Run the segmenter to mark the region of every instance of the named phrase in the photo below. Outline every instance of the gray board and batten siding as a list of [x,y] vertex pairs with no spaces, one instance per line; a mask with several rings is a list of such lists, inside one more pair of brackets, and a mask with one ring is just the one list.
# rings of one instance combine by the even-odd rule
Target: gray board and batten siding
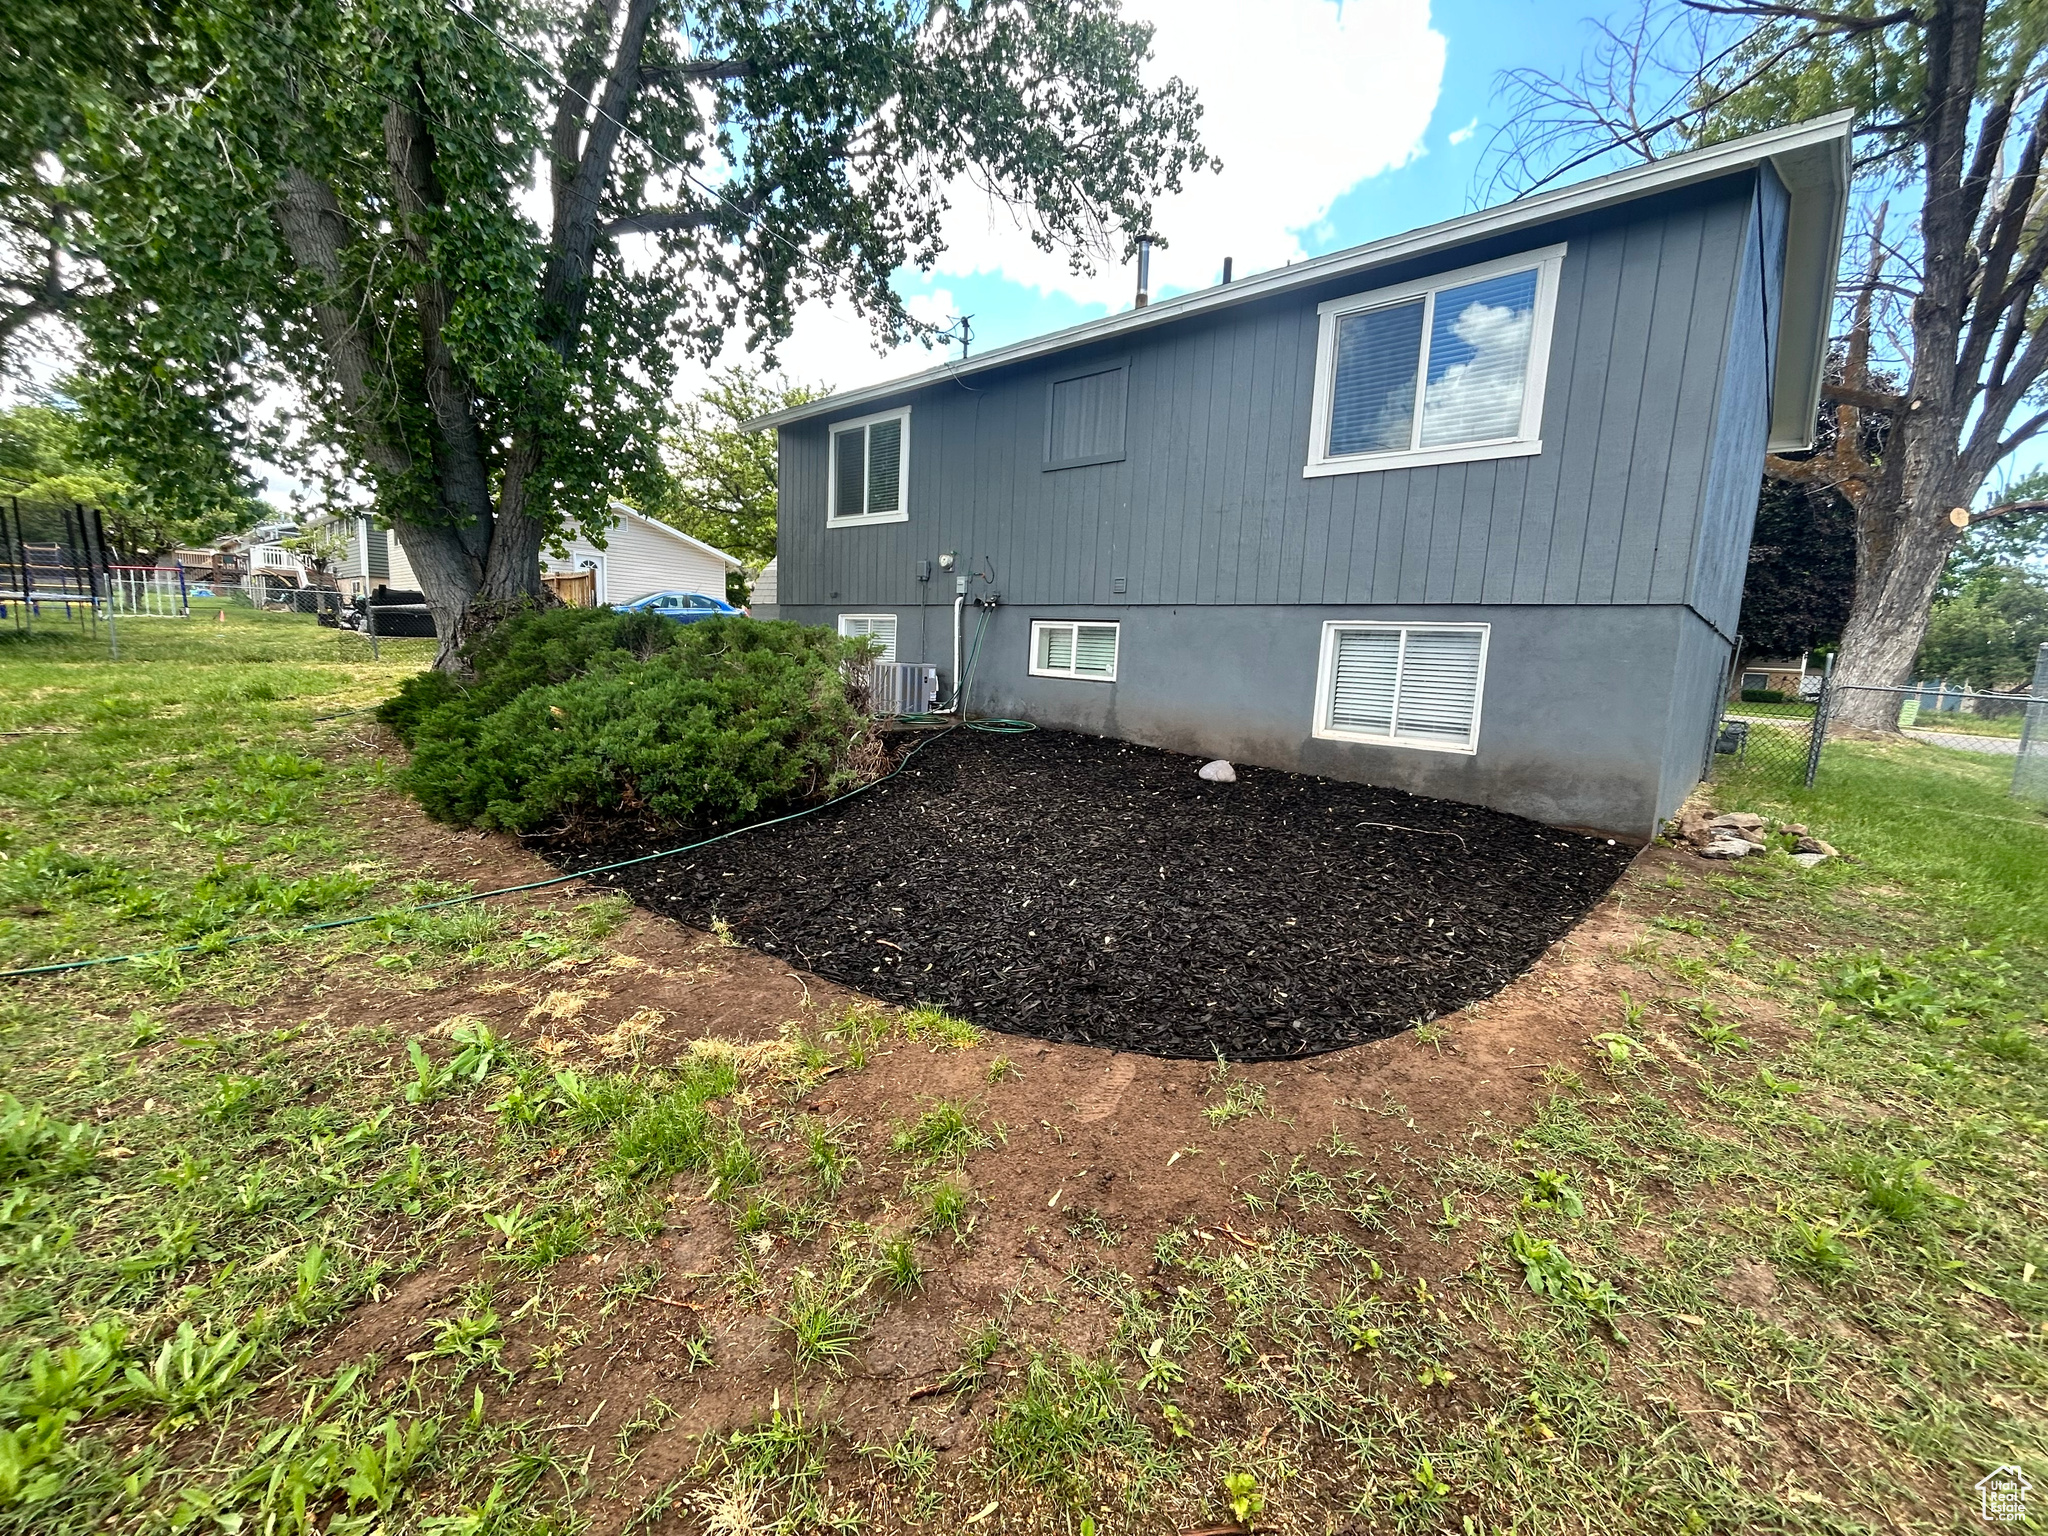
[[[945,549],[992,563],[1004,602],[1019,604],[1689,603],[1720,628],[1732,627],[1742,579],[1727,530],[1702,527],[1701,506],[1710,483],[1744,480],[1752,509],[1763,447],[1761,339],[1752,323],[1762,292],[1751,263],[1757,202],[1781,203],[1782,189],[1760,200],[1753,173],[1569,226],[1260,302],[1127,339],[1109,356],[1074,355],[926,388],[889,403],[912,407],[906,521],[870,527],[826,527],[827,416],[781,429],[778,600],[787,609],[851,598],[890,605],[951,601],[950,586],[918,581],[916,562]],[[1320,301],[1562,240],[1565,244],[1538,456],[1305,478]],[[1124,449],[1108,461],[1046,469],[1048,398],[1063,381],[1124,363]],[[1717,421],[1717,393],[1734,389],[1737,420]]]
[[[954,583],[935,563],[948,550],[1002,595],[970,689],[969,708],[1483,803],[1556,822],[1645,836],[1699,778],[1739,604],[1759,473],[1772,423],[1790,198],[1768,159],[1715,178],[1434,249],[1033,357],[780,421],[779,616],[830,625],[840,612],[898,614],[898,659],[947,662]],[[1564,244],[1535,455],[1306,477],[1321,302]],[[1313,737],[1316,641],[1330,618],[1492,623],[1480,738],[1471,757]],[[905,521],[865,527],[827,527],[828,433],[838,419],[910,407]],[[1031,619],[1120,619],[1122,656],[1115,683],[1029,676]]]

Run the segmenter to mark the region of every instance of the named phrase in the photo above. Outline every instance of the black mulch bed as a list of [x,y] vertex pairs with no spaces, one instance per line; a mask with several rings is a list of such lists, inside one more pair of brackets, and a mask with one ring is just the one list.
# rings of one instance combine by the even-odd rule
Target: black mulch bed
[[[840,807],[709,848],[598,877],[648,907],[699,927],[720,915],[746,943],[889,1003],[930,1003],[992,1029],[1168,1056],[1260,1060],[1316,1054],[1386,1036],[1497,992],[1604,896],[1635,850],[1485,809],[1297,774],[1243,767],[1234,785],[1201,782],[1196,759],[1111,740],[1048,730],[1015,737],[959,730],[925,745],[898,777]],[[641,836],[556,857],[581,868],[661,848],[662,839]]]

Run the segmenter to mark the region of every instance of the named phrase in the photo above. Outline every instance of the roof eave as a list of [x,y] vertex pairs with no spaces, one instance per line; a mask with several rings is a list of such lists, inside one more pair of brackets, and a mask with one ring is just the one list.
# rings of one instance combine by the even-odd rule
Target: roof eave
[[[1850,113],[1846,111],[1640,165],[1261,274],[1124,311],[899,378],[759,416],[741,424],[743,430],[767,430],[827,415],[838,415],[957,378],[1023,362],[1278,293],[1728,175],[1770,161],[1793,194],[1792,234],[1801,234],[1809,259],[1825,228],[1838,243],[1846,202]],[[1802,219],[1803,192],[1827,184],[1829,163],[1840,168],[1840,208],[1816,221]],[[1816,402],[1834,280],[1832,257],[1818,291],[1802,294],[1802,301],[1819,299],[1820,328],[1810,370]],[[1774,387],[1772,430],[1774,451],[1780,438],[1781,402]],[[1787,337],[1794,313],[1789,279],[1780,336]],[[1788,279],[1795,250],[1788,239]],[[1781,372],[1790,355],[1781,347]]]

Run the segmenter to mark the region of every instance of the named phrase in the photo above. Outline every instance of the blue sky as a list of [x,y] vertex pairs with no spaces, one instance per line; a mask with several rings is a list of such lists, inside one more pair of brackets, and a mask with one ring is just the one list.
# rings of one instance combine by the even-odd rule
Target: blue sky
[[[1214,283],[1228,254],[1238,276],[1433,222],[1469,209],[1486,142],[1499,120],[1497,75],[1511,66],[1565,71],[1591,38],[1567,0],[1355,0],[1341,7],[1330,0],[1126,0],[1125,9],[1156,24],[1157,70],[1188,79],[1206,104],[1204,138],[1225,162],[1222,174],[1204,175],[1159,210],[1158,227],[1172,244],[1153,261],[1155,297]],[[950,249],[932,274],[905,273],[898,285],[919,317],[942,323],[971,313],[980,350],[1129,307],[1136,280],[1129,266],[1077,278],[1036,250],[973,190],[962,188],[947,226]],[[939,358],[917,346],[879,357],[856,322],[815,305],[805,312],[782,361],[792,376],[844,388],[913,371]]]

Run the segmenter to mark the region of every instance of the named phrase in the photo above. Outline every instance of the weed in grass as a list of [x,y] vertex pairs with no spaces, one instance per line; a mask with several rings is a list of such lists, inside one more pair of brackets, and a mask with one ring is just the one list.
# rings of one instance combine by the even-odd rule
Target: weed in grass
[[1509,1236],[1510,1253],[1520,1262],[1528,1288],[1549,1298],[1581,1307],[1597,1316],[1608,1319],[1622,1307],[1622,1299],[1610,1283],[1573,1264],[1554,1241],[1533,1238],[1518,1226]]
[[1167,1340],[1155,1336],[1140,1354],[1141,1373],[1138,1385],[1140,1390],[1153,1391],[1167,1391],[1179,1386],[1186,1378],[1186,1368],[1167,1352]]
[[1265,1495],[1260,1489],[1258,1477],[1249,1471],[1237,1471],[1224,1475],[1223,1484],[1227,1503],[1233,1518],[1239,1525],[1248,1527],[1253,1517],[1263,1511],[1266,1501]]
[[950,1180],[938,1180],[912,1190],[921,1208],[917,1228],[920,1234],[930,1238],[949,1233],[958,1242],[964,1242],[971,1227],[972,1197],[964,1187]]
[[986,1070],[985,1079],[989,1084],[994,1085],[1009,1079],[1021,1077],[1021,1073],[1012,1060],[1006,1056],[996,1056],[989,1064]]
[[1845,1167],[1845,1174],[1861,1191],[1868,1206],[1886,1221],[1900,1225],[1912,1225],[1927,1213],[1930,1206],[1944,1197],[1925,1178],[1933,1165],[1926,1159],[1854,1158]]
[[11,1183],[61,1178],[85,1171],[95,1160],[99,1140],[97,1132],[82,1124],[67,1123],[52,1116],[42,1104],[24,1105],[10,1093],[0,1093],[0,1179]]
[[985,1431],[986,1444],[999,1470],[1075,1505],[1098,1490],[1105,1472],[1113,1472],[1127,1502],[1138,1508],[1172,1467],[1126,1404],[1114,1367],[1075,1356],[1034,1353],[1026,1364],[1021,1389],[998,1406]]
[[876,1270],[883,1283],[891,1290],[901,1293],[914,1292],[922,1286],[924,1272],[913,1242],[909,1237],[899,1236],[882,1242],[877,1256]]
[[1619,1032],[1605,1032],[1592,1037],[1590,1043],[1594,1049],[1596,1059],[1604,1071],[1611,1075],[1634,1073],[1644,1061],[1655,1061],[1655,1056],[1641,1040]]
[[799,1127],[804,1146],[802,1166],[812,1177],[820,1192],[828,1197],[836,1197],[843,1188],[851,1171],[857,1167],[845,1144],[834,1132],[833,1128],[821,1121],[806,1117]]
[[1565,1172],[1555,1169],[1537,1169],[1528,1174],[1521,1202],[1526,1207],[1554,1210],[1571,1218],[1584,1216],[1583,1200]]
[[969,1151],[991,1145],[991,1139],[978,1129],[967,1105],[958,1101],[938,1099],[913,1122],[899,1122],[890,1139],[891,1150],[900,1155],[909,1155],[922,1165],[962,1162]]
[[791,1338],[793,1351],[800,1364],[839,1362],[851,1358],[870,1318],[863,1301],[864,1286],[848,1283],[848,1276],[821,1277],[808,1270],[798,1270],[794,1278],[790,1303],[782,1322]]
[[1855,1261],[1852,1252],[1842,1240],[1847,1231],[1843,1226],[1822,1221],[1810,1221],[1795,1217],[1787,1222],[1780,1248],[1787,1260],[1816,1279],[1828,1284],[1854,1271]]
[[1212,1126],[1220,1127],[1234,1120],[1266,1112],[1266,1090],[1264,1085],[1233,1073],[1228,1064],[1219,1056],[1205,1087],[1205,1095],[1222,1094],[1218,1100],[1203,1107],[1202,1114]]
[[434,1330],[433,1340],[426,1350],[407,1357],[410,1362],[434,1358],[453,1358],[469,1366],[495,1365],[501,1356],[504,1342],[500,1330],[500,1318],[494,1309],[486,1305],[465,1312],[455,1317],[432,1319],[430,1325]]
[[970,1023],[953,1017],[934,1007],[921,1006],[902,1016],[900,1027],[905,1038],[914,1042],[928,1042],[932,1049],[965,1049],[979,1045],[982,1033]]

